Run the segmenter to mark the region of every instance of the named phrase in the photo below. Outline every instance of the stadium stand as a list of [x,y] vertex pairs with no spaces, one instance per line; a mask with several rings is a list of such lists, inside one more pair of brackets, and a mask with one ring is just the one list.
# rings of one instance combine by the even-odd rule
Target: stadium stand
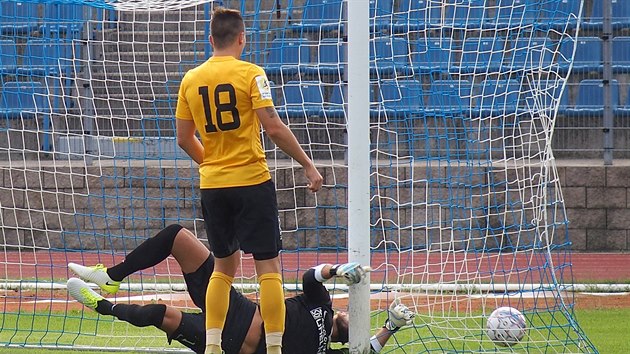
[[76,37],[82,33],[87,18],[89,18],[90,7],[85,7],[81,5],[68,3],[61,3],[57,4],[47,4],[44,8],[44,23],[40,28],[41,31],[48,36],[53,37],[58,37],[64,34]]
[[505,38],[475,37],[466,37],[463,42],[461,63],[458,70],[464,73],[484,72],[491,71],[497,71],[501,67],[504,55],[504,51],[506,42]]
[[441,6],[429,0],[401,0],[398,8],[399,12],[394,16],[395,18],[392,25],[393,31],[397,33],[406,33],[412,31],[418,31],[431,26],[431,24],[436,24],[442,21]]
[[[601,117],[604,112],[604,81],[600,79],[586,79],[579,82],[577,98],[574,105],[568,107],[565,112],[569,116],[578,116]],[[611,105],[613,110],[618,109],[619,99],[619,85],[617,80],[612,80],[610,84],[611,88]]]
[[538,3],[528,0],[497,0],[496,9],[495,13],[486,13],[486,26],[493,28],[511,28],[519,26],[529,26],[535,23],[537,15],[537,9]]
[[49,113],[50,109],[48,103],[45,87],[40,82],[26,81],[17,81],[3,83],[2,88],[0,114],[4,119],[34,118],[37,113]]
[[[501,91],[527,75],[541,63],[545,66],[554,65],[562,72],[570,69],[565,59],[573,53],[573,43],[569,40],[561,42],[551,37],[513,38],[507,30],[504,37],[494,39],[469,29],[504,28],[530,26],[534,32],[538,29],[574,27],[577,22],[558,21],[579,6],[578,1],[544,2],[529,0],[496,0],[495,6],[484,6],[483,0],[467,0],[442,6],[431,0],[369,0],[374,41],[370,43],[370,74],[381,79],[380,87],[386,102],[381,109],[399,114],[488,114],[500,111],[509,113],[529,104],[528,99]],[[246,12],[248,43],[244,56],[263,65],[269,76],[284,91],[275,98],[282,112],[291,115],[342,114],[345,83],[337,81],[344,76],[344,62],[347,49],[343,25],[337,21],[344,8],[341,0],[305,0],[303,6],[295,6],[288,15],[287,26],[281,29],[258,28],[259,14]],[[82,69],[78,64],[86,59],[81,36],[94,34],[85,33],[87,21],[105,16],[115,19],[115,12],[100,11],[92,12],[86,7],[63,2],[46,6],[25,2],[2,2],[0,9],[0,29],[5,36],[23,35],[16,40],[3,38],[0,42],[0,76],[10,76],[2,81],[24,80],[28,76],[55,91],[68,89]],[[571,90],[565,90],[559,110],[560,115],[601,115],[603,109],[594,98],[602,88],[586,80],[601,76],[603,66],[601,29],[603,13],[601,1],[588,1],[584,9],[584,28],[590,30],[578,39],[570,82]],[[630,39],[622,30],[630,27],[630,2],[612,0],[613,20],[616,37],[612,37],[612,66],[615,74],[630,73]],[[475,74],[491,71],[510,73],[484,82],[475,79]],[[453,33],[437,33],[430,28],[444,21]],[[615,101],[616,113],[625,115],[629,100],[621,106]],[[70,103],[51,99],[52,111]],[[17,96],[13,89],[2,100],[15,102]],[[499,97],[493,100],[488,93],[498,89]],[[3,109],[3,115],[15,115],[13,109]],[[313,86],[322,81],[326,87],[316,90]],[[298,75],[305,75],[301,85],[297,84]],[[401,86],[393,89],[393,76]],[[405,39],[397,38],[390,33],[406,35]],[[615,99],[625,98],[616,91]],[[618,91],[619,85],[615,82],[612,87]],[[558,46],[560,55],[553,56]],[[427,105],[422,104],[424,92]],[[303,104],[307,105],[306,114],[302,109]],[[201,40],[204,46],[209,47],[207,41]],[[539,5],[543,10],[538,18]],[[628,81],[623,77],[622,86]]]
[[624,100],[622,105],[618,106],[615,110],[615,115],[621,117],[626,118],[630,117],[630,87],[629,85],[626,91],[626,95],[625,100]]
[[37,3],[23,2],[18,2],[2,1],[0,4],[0,34],[8,36],[14,36],[26,34],[35,30],[40,26],[36,19],[40,18],[39,13],[39,7]]
[[436,115],[443,115],[466,114],[470,111],[471,83],[467,80],[437,80],[431,83],[430,92],[428,93],[427,112]]
[[511,114],[516,113],[519,103],[519,93],[521,90],[521,86],[517,80],[485,80],[474,89],[478,92],[473,92],[473,96],[474,106],[473,110],[478,116]]
[[539,66],[548,67],[552,65],[553,59],[554,45],[552,41],[546,38],[517,38],[510,46],[510,55],[508,56],[509,64],[505,64],[510,66],[512,70],[530,70]]
[[392,12],[393,0],[369,0],[370,12],[370,27],[375,31],[380,31],[389,27],[392,22]]
[[317,115],[321,115],[324,110],[324,95],[322,82],[318,81],[288,81],[283,88],[283,104],[286,108],[284,110],[289,117],[293,117]]
[[440,72],[449,72],[449,62],[453,62],[453,58],[451,56],[453,49],[456,49],[453,42],[450,38],[427,38],[425,37],[418,40],[415,45],[416,49],[412,55],[413,67],[414,70],[421,73]]
[[343,73],[345,57],[345,53],[347,49],[347,45],[336,38],[326,38],[321,40],[319,44],[315,46],[314,50],[315,52],[315,59],[310,67],[307,67],[301,70],[306,73],[325,75],[336,75],[336,77],[342,77]]
[[311,48],[315,43],[307,40],[306,38],[276,38],[271,42],[267,62],[265,69],[269,75],[287,74],[285,75],[296,74],[299,70],[301,65],[312,63],[310,53]]
[[404,80],[382,79],[379,84],[381,98],[377,101],[382,101],[382,107],[378,107],[392,116],[407,116],[413,114],[424,113],[423,92],[422,83],[417,80]]
[[449,26],[459,29],[474,28],[480,28],[485,21],[484,12],[485,14],[485,0],[465,0],[444,4],[445,10],[444,23]]
[[[622,29],[630,24],[630,2],[623,0],[612,0],[610,5],[612,14],[611,18],[611,22],[613,29]],[[592,12],[590,19],[583,24],[585,29],[599,31],[603,30],[603,11],[604,1],[593,1]]]
[[16,45],[14,41],[9,39],[0,40],[0,76],[5,75],[14,74],[17,67],[17,56]]
[[409,72],[411,67],[409,59],[409,47],[407,41],[401,38],[383,37],[376,37],[373,43],[370,43],[370,68],[371,74],[384,76],[396,73],[403,74]]
[[[576,46],[574,60],[572,67],[572,72],[576,73],[595,72],[601,72],[603,68],[602,49],[602,40],[597,37],[579,37],[575,43]],[[565,40],[560,45],[560,52],[563,58],[570,58],[573,52],[574,42],[570,40]],[[569,66],[567,61],[561,58],[559,61],[559,68],[564,71],[568,70]]]
[[[342,0],[307,0],[302,10],[301,19],[297,22],[293,23],[290,27],[293,31],[302,32],[323,32],[335,30],[343,31],[343,24],[337,20],[342,17]],[[294,19],[298,17],[294,12],[290,16]]]
[[[529,90],[525,91],[521,99],[523,103],[519,108],[520,110],[529,111],[534,111],[539,110],[546,111],[551,117],[551,112],[549,107],[553,107],[555,100],[558,100],[558,96],[561,90],[561,85],[557,82],[553,80],[537,80],[529,83]],[[569,99],[568,89],[565,89],[562,96],[559,99],[559,113],[563,114],[569,104],[568,97]]]
[[614,37],[612,40],[612,68],[614,73],[626,73],[630,72],[630,37],[621,36],[619,37]]
[[16,70],[19,75],[43,76],[50,75],[57,76],[63,74],[73,76],[75,59],[81,59],[81,51],[74,41],[63,40],[59,39],[31,39],[26,43],[26,47],[23,65]]
[[563,0],[560,2],[555,2],[547,1],[543,2],[541,12],[538,21],[538,25],[542,28],[553,28],[561,30],[565,29],[573,29],[577,27],[578,20],[577,17],[571,18],[571,20],[567,21],[568,14],[578,14],[581,6],[581,1],[569,0]]

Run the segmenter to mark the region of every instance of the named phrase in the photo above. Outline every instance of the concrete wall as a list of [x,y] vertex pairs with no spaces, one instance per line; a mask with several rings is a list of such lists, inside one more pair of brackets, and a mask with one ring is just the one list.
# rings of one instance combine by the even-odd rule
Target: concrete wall
[[[81,162],[44,162],[22,165],[16,164],[0,166],[0,176],[4,186],[0,191],[0,203],[2,232],[0,242],[10,248],[20,246],[67,249],[129,250],[167,224],[177,222],[195,230],[201,238],[205,238],[198,197],[196,168],[188,162],[158,161],[127,161],[103,160],[100,167],[87,167]],[[537,212],[530,202],[536,198],[536,189],[514,182],[516,176],[525,170],[473,166],[458,170],[441,166],[419,166],[412,169],[403,167],[395,169],[383,168],[379,173],[379,197],[372,201],[386,208],[382,215],[373,215],[372,223],[381,230],[371,239],[374,246],[383,240],[392,240],[401,245],[413,245],[417,247],[443,247],[449,245],[457,249],[492,248],[507,242],[515,243],[514,226],[508,220],[525,220],[526,237],[536,234],[535,226],[527,222],[537,217]],[[557,224],[554,243],[561,243],[567,228],[574,249],[580,251],[630,251],[629,233],[630,229],[630,161],[618,161],[612,166],[605,166],[599,161],[567,160],[558,162],[557,174],[567,206],[568,225],[564,221],[564,214],[549,206],[548,213]],[[345,167],[322,168],[327,187],[314,196],[304,188],[305,182],[300,170],[294,170],[287,166],[276,166],[274,170],[285,248],[304,248],[343,247],[346,243],[346,218],[347,179]],[[434,182],[417,182],[412,186],[387,184],[394,175],[397,180],[421,180],[429,175]],[[491,181],[505,186],[489,196],[484,192],[475,192],[476,186],[487,186]],[[524,211],[506,211],[505,206],[522,203]],[[555,194],[554,188],[548,193],[550,202]],[[454,184],[443,183],[445,176]],[[456,185],[465,185],[465,189],[458,189]],[[425,203],[428,194],[431,204]],[[532,241],[522,239],[521,244]]]

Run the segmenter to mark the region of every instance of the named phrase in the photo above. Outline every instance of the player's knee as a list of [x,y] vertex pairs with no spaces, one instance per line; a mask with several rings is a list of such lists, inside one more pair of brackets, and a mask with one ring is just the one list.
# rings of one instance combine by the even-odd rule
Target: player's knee
[[184,228],[182,225],[178,224],[171,224],[169,225],[163,229],[163,233],[169,236],[170,237],[175,238],[180,231]]
[[155,249],[160,250],[164,252],[170,252],[173,246],[175,239],[178,234],[183,228],[183,226],[176,224],[171,224],[163,229],[156,235],[148,241],[155,244]]
[[166,307],[166,310],[160,328],[166,332],[166,333],[171,334],[175,332],[179,327],[182,320],[182,316],[181,312],[177,310],[170,307]]

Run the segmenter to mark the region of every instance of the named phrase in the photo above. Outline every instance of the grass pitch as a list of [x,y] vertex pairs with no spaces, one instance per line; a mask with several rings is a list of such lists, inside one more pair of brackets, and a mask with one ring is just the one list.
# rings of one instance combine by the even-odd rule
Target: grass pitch
[[[168,347],[164,333],[154,328],[136,328],[117,321],[108,321],[106,317],[102,317],[97,321],[97,316],[90,317],[88,312],[71,311],[67,316],[63,313],[0,314],[1,331],[0,336],[1,343],[33,343],[35,338],[42,343],[73,343],[78,346],[87,345],[106,347],[113,341],[120,342],[120,337],[125,339],[124,346],[132,347],[159,347],[171,349],[185,348],[177,342]],[[623,308],[619,309],[590,309],[576,310],[577,321],[597,348],[600,353],[613,354],[624,354],[629,351],[628,333],[630,333],[630,309]],[[16,353],[21,354],[51,354],[102,353],[102,351],[53,349],[20,348],[16,347],[4,348],[0,347],[0,354]],[[423,334],[428,335],[429,328],[414,328],[400,331],[395,338],[398,343],[419,342]],[[433,335],[458,337],[462,334],[437,328],[431,329]],[[528,335],[528,341],[538,343],[539,348],[544,348],[543,341],[530,331]],[[410,351],[397,350],[389,346],[383,349],[383,353],[401,353]],[[372,327],[377,327],[383,320],[383,315],[374,316]],[[486,350],[493,350],[492,343],[483,343],[479,345]],[[95,335],[101,331],[111,334],[116,339]],[[138,352],[131,350],[117,353],[129,354]],[[516,346],[512,348],[517,352],[524,349]],[[471,338],[464,338],[468,343]],[[453,341],[457,346],[457,338]],[[393,338],[390,343],[396,343]],[[416,323],[422,320],[417,318]],[[462,323],[464,328],[467,323]]]

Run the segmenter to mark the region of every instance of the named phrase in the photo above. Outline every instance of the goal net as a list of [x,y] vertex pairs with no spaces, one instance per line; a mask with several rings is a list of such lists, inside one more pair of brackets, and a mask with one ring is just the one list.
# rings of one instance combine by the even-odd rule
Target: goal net
[[[0,191],[2,316],[0,343],[11,346],[60,347],[165,351],[166,339],[154,328],[137,328],[82,307],[66,295],[67,262],[111,265],[169,223],[180,223],[205,239],[199,201],[197,166],[175,145],[174,115],[179,84],[185,72],[206,60],[213,52],[208,40],[210,14],[216,3],[241,10],[247,25],[247,44],[242,58],[263,66],[270,78],[277,110],[323,173],[326,187],[315,195],[308,193],[300,166],[263,138],[277,192],[284,247],[282,262],[287,295],[300,290],[301,273],[321,262],[339,263],[347,260],[348,215],[347,140],[347,66],[347,14],[342,0],[259,1],[78,1],[0,2],[0,56],[1,98],[0,166],[4,182]],[[413,325],[398,332],[382,351],[397,353],[448,352],[493,352],[498,349],[485,334],[486,317],[498,306],[511,306],[522,312],[527,319],[528,334],[513,350],[529,352],[596,352],[574,317],[568,222],[551,145],[556,113],[570,70],[582,6],[582,1],[550,0],[370,0],[370,117],[371,148],[370,235],[372,266],[371,299],[372,329],[382,326],[389,303],[397,297],[418,313]],[[127,278],[112,302],[163,303],[194,312],[178,264],[170,257],[168,261]],[[244,258],[236,285],[244,291],[256,290],[251,258]],[[336,307],[347,306],[347,288],[330,281]],[[174,342],[167,350],[181,351],[184,347]]]

